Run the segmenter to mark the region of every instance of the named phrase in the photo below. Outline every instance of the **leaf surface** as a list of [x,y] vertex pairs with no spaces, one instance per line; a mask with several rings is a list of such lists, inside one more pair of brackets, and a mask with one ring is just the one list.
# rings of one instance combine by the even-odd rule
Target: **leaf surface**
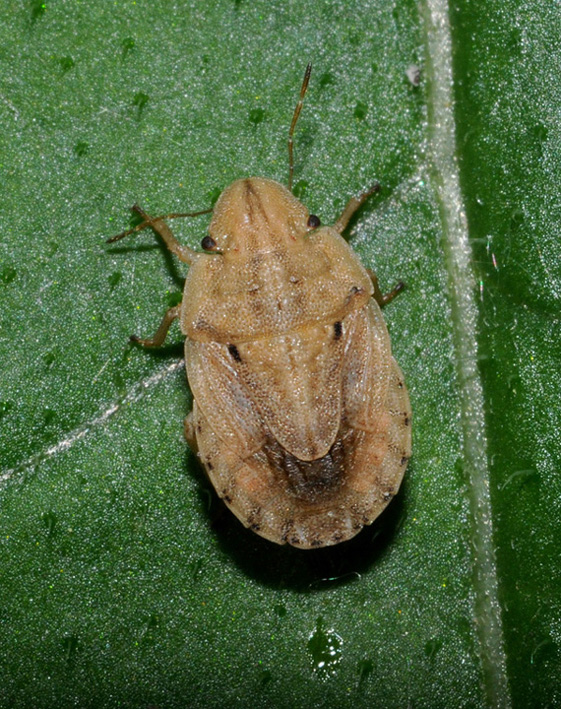
[[[455,3],[309,2],[137,3],[5,1],[0,12],[0,166],[3,184],[0,213],[0,629],[0,706],[414,707],[555,706],[561,699],[560,644],[560,313],[559,200],[561,90],[559,84],[561,21],[555,7],[543,2]],[[315,66],[296,136],[295,192],[325,224],[335,221],[349,197],[380,181],[383,191],[365,205],[347,230],[350,242],[387,291],[402,278],[408,290],[384,309],[394,351],[410,390],[414,419],[413,455],[401,492],[375,524],[347,544],[312,552],[281,548],[260,539],[223,511],[182,437],[182,420],[191,407],[177,328],[159,352],[130,347],[126,338],[153,334],[165,309],[178,302],[185,273],[148,232],[110,247],[103,240],[128,227],[128,208],[137,201],[149,214],[205,209],[233,179],[253,174],[287,181],[286,138],[306,61]],[[172,225],[180,240],[196,249],[206,232],[207,216]],[[420,85],[410,82],[416,66],[421,68]]]

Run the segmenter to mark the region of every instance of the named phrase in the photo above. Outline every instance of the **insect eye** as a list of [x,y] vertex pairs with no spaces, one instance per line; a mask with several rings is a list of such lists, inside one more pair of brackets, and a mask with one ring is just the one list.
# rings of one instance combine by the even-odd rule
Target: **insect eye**
[[214,239],[208,235],[202,239],[201,244],[202,249],[206,251],[212,251],[216,250],[217,245]]
[[321,224],[321,222],[318,216],[311,214],[308,219],[307,224],[307,225],[310,229],[314,229],[318,228]]

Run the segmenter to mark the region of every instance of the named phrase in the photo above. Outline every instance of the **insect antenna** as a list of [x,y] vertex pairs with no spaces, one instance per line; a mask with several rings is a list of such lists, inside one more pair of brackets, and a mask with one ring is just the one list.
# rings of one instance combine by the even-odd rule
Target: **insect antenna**
[[[189,213],[173,213],[152,217],[141,222],[141,223],[130,229],[122,232],[108,239],[106,243],[113,243],[130,235],[138,232],[150,226],[155,222],[159,220],[189,217],[194,217],[210,213],[214,210],[211,208],[208,209]],[[137,213],[139,210],[136,205],[132,209]]]
[[299,100],[295,108],[289,132],[288,144],[289,160],[289,169],[288,188],[291,192],[292,190],[294,166],[293,153],[293,137],[296,124],[303,106],[303,101],[307,90],[312,69],[312,64],[308,62],[300,92]]

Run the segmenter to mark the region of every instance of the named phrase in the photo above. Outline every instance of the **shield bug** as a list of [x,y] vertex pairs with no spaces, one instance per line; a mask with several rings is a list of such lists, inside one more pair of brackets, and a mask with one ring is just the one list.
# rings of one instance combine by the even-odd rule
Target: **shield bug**
[[[167,311],[156,334],[150,339],[130,338],[147,348],[162,345],[172,321],[179,319],[185,339],[186,373],[194,396],[193,409],[185,421],[185,438],[198,455],[218,495],[243,524],[270,541],[306,549],[332,545],[352,538],[366,525],[371,524],[398,491],[411,451],[411,409],[403,376],[391,352],[388,332],[380,309],[404,287],[400,282],[388,295],[382,295],[374,274],[366,270],[341,234],[358,208],[379,185],[351,200],[333,226],[323,226],[292,193],[293,169],[293,135],[312,70],[308,65],[289,131],[289,187],[259,176],[235,181],[222,192],[213,210],[151,217],[137,206],[133,208],[144,220],[134,228],[109,239],[110,243],[150,226],[161,237],[170,251],[190,266],[181,303]],[[165,220],[213,212],[201,253],[177,242]]]

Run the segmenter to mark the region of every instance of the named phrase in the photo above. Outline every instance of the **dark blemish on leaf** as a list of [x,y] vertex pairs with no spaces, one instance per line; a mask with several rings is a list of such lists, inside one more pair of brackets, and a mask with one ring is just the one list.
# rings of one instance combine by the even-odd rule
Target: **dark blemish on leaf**
[[368,107],[365,103],[358,101],[355,107],[354,112],[354,116],[359,120],[363,120],[366,116],[368,111]]
[[359,676],[359,687],[361,687],[367,679],[372,673],[374,669],[374,663],[368,659],[364,659],[359,662],[357,668],[357,672]]
[[56,419],[56,415],[55,411],[47,407],[43,410],[43,417],[44,425],[49,425],[53,423]]
[[83,156],[88,152],[89,148],[89,144],[85,141],[80,141],[74,146],[73,150],[75,155],[79,157]]
[[262,688],[266,687],[273,679],[273,675],[272,671],[268,669],[265,669],[260,672],[259,676],[260,678],[259,683]]
[[0,281],[6,285],[12,282],[16,278],[17,272],[13,266],[5,265],[0,272]]
[[217,187],[207,192],[207,196],[210,202],[211,206],[215,206],[214,205],[220,196],[223,190],[221,188]]
[[293,186],[293,193],[296,198],[300,200],[304,197],[307,191],[308,187],[308,182],[304,180],[300,180]]
[[46,11],[47,6],[45,0],[34,0],[31,4],[31,18],[32,22],[37,21]]
[[51,510],[42,515],[42,520],[46,528],[48,534],[50,537],[53,533],[58,520],[57,515]]
[[72,69],[75,65],[75,62],[72,57],[68,56],[59,58],[59,65],[64,74],[65,73]]
[[121,58],[124,60],[130,52],[134,49],[135,45],[135,41],[131,36],[126,38],[121,41],[122,53]]
[[62,646],[64,650],[67,664],[70,664],[74,659],[77,653],[80,649],[80,645],[79,641],[78,636],[74,635],[68,635],[63,638],[62,642]]
[[434,657],[443,646],[443,642],[438,638],[433,638],[425,644],[424,650],[425,654],[429,659],[433,659]]
[[253,125],[257,125],[261,123],[264,119],[265,113],[264,109],[260,108],[254,108],[249,113],[249,120]]
[[13,409],[14,404],[13,401],[8,400],[6,401],[0,401],[0,420],[9,413],[10,410]]
[[547,126],[542,123],[537,123],[533,128],[531,132],[538,141],[543,142],[547,140],[549,132]]
[[166,302],[169,308],[174,307],[182,302],[182,291],[171,291],[166,294]]
[[111,289],[112,290],[117,286],[122,279],[122,273],[120,272],[115,272],[108,276],[108,282]]
[[137,107],[138,111],[137,118],[140,118],[145,107],[149,100],[149,96],[143,92],[137,92],[133,99],[133,105]]
[[515,208],[511,213],[510,226],[510,232],[516,232],[523,224],[525,220],[525,215],[523,210],[519,208]]

